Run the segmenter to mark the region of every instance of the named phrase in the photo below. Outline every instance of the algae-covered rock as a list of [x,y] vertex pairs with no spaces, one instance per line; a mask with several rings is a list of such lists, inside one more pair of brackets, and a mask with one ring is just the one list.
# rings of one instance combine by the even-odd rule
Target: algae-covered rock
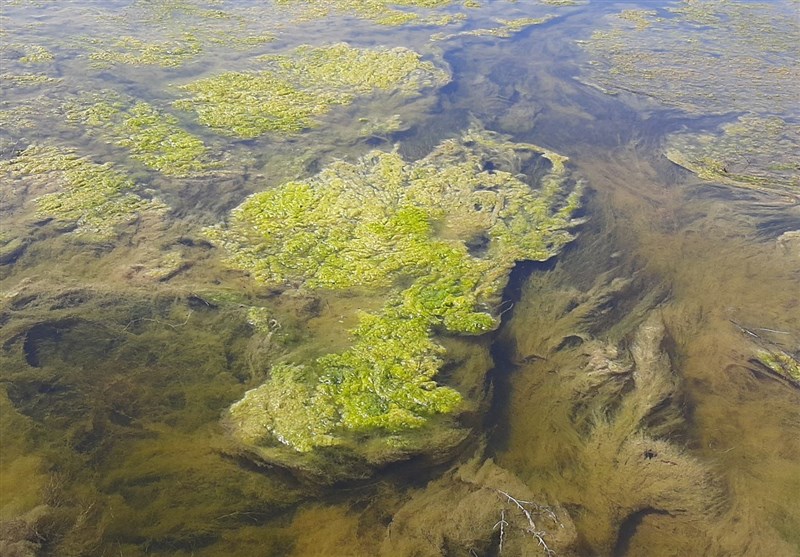
[[348,104],[356,97],[381,92],[412,96],[427,88],[444,84],[449,80],[449,75],[429,62],[420,60],[420,54],[406,48],[382,49],[360,49],[342,43],[323,47],[300,46],[289,55],[273,55],[261,57],[265,69],[258,72],[228,72],[193,82],[183,86],[192,96],[175,102],[176,108],[196,111],[200,122],[224,134],[247,138],[252,138],[268,132],[297,132],[314,125],[316,117],[326,113],[335,105]]
[[[458,140],[444,141],[432,154],[415,163],[407,163],[396,153],[373,152],[356,163],[337,162],[309,181],[293,182],[252,196],[233,212],[227,223],[208,230],[208,237],[227,251],[229,265],[249,272],[258,281],[275,286],[298,285],[322,291],[364,291],[384,302],[380,311],[360,313],[357,326],[348,332],[353,343],[348,349],[308,361],[275,365],[269,380],[232,407],[228,417],[235,435],[254,448],[284,445],[302,453],[322,446],[347,445],[353,435],[376,437],[410,451],[402,436],[425,427],[436,415],[453,415],[471,406],[456,389],[435,382],[448,354],[433,338],[436,333],[480,335],[497,327],[499,299],[513,265],[519,260],[547,260],[571,239],[572,213],[578,206],[580,194],[564,165],[566,158],[529,144],[512,144],[496,134],[474,129]],[[522,180],[520,170],[527,170],[537,189]]]
[[127,100],[121,96],[109,91],[103,92],[88,94],[66,104],[65,109],[68,120],[105,130],[113,142],[130,150],[133,158],[167,175],[181,177],[197,173],[211,168],[206,147],[201,140],[181,128],[175,116],[161,112],[147,102]]
[[75,227],[74,233],[90,238],[101,240],[113,237],[117,226],[131,221],[142,211],[163,210],[164,206],[158,201],[145,199],[128,190],[134,189],[134,183],[113,169],[110,164],[98,164],[78,155],[73,151],[50,146],[33,145],[20,152],[15,158],[0,162],[0,174],[6,174],[16,180],[34,183],[35,188],[46,192],[57,186],[59,191],[45,193],[36,198],[36,211],[41,217],[50,218]]

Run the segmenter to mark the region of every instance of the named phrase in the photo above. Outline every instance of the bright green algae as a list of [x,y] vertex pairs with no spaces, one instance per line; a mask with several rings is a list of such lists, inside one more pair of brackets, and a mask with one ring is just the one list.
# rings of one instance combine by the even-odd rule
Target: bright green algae
[[112,92],[102,92],[94,94],[88,94],[66,105],[65,109],[68,120],[105,130],[113,142],[130,150],[133,158],[167,175],[182,177],[206,170],[212,166],[209,162],[207,150],[202,140],[182,129],[176,117],[159,111],[144,101],[126,101],[123,97]]
[[357,49],[341,43],[323,47],[300,46],[291,55],[273,55],[262,57],[265,69],[257,73],[229,72],[190,83],[181,88],[194,96],[174,102],[177,108],[196,111],[201,122],[222,133],[245,138],[252,138],[268,132],[296,132],[314,125],[315,118],[329,111],[333,105],[350,103],[358,95],[366,95],[376,92],[395,92],[410,96],[425,88],[446,83],[450,76],[429,62],[420,60],[420,54],[405,48],[383,49]]
[[[252,196],[232,213],[229,223],[208,230],[208,237],[225,248],[231,266],[248,271],[256,280],[271,285],[299,285],[316,290],[368,290],[387,300],[380,311],[360,314],[358,327],[350,331],[352,347],[302,364],[281,363],[273,366],[270,379],[231,408],[230,419],[240,440],[257,445],[268,445],[276,440],[300,451],[340,443],[347,432],[387,432],[393,435],[424,426],[431,416],[456,412],[462,400],[459,392],[434,382],[445,350],[431,338],[434,333],[481,334],[497,327],[496,306],[512,265],[521,260],[547,260],[570,240],[571,215],[579,204],[580,188],[565,195],[565,158],[528,144],[511,144],[488,132],[472,130],[460,140],[446,140],[430,156],[410,165],[395,153],[374,152],[354,164],[339,161],[309,181],[295,182]],[[517,177],[517,163],[537,159],[549,170],[542,175],[537,191]]]
[[131,221],[141,212],[147,210],[161,210],[164,206],[157,201],[145,199],[127,190],[132,190],[135,184],[113,169],[110,164],[98,164],[78,155],[72,151],[55,147],[34,145],[27,148],[14,158],[0,163],[0,172],[19,180],[37,180],[48,187],[57,184],[61,191],[45,194],[36,198],[36,208],[39,215],[76,225],[75,233],[85,237],[103,240],[115,237],[117,226]]
[[800,385],[800,361],[795,357],[785,352],[778,350],[766,351],[768,350],[762,350],[757,353],[756,357],[759,362],[780,376],[786,378]]

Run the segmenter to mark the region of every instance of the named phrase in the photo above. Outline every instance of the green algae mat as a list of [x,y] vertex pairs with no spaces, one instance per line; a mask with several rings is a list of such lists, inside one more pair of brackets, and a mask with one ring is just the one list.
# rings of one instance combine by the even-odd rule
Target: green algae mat
[[[395,153],[373,152],[355,164],[339,161],[308,182],[293,182],[253,196],[233,211],[228,224],[207,230],[208,238],[226,249],[230,265],[248,272],[255,279],[274,286],[289,285],[317,290],[369,290],[387,301],[377,313],[362,313],[357,327],[350,332],[353,343],[348,350],[306,362],[280,364],[272,368],[270,379],[231,408],[230,417],[237,435],[248,443],[268,445],[278,442],[301,451],[340,443],[346,433],[386,432],[390,440],[407,430],[423,427],[431,415],[456,413],[462,396],[455,390],[435,383],[444,349],[433,341],[432,334],[480,334],[496,329],[502,290],[514,263],[525,260],[547,261],[571,240],[572,214],[579,205],[580,189],[570,184],[564,157],[531,145],[510,143],[486,131],[472,130],[458,141],[447,141],[417,163],[408,163]],[[519,178],[519,171],[536,158],[543,170],[534,187]]]

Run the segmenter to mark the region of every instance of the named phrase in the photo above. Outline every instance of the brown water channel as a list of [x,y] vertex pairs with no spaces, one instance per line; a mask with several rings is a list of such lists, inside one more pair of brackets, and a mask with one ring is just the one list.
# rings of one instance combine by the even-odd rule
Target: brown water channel
[[[584,556],[793,556],[800,552],[800,388],[755,361],[760,350],[800,351],[800,239],[784,233],[800,229],[800,206],[789,197],[705,183],[662,156],[666,134],[685,126],[706,129],[724,120],[718,115],[693,116],[638,95],[611,96],[577,81],[584,55],[573,41],[587,37],[610,4],[569,7],[555,19],[508,39],[473,37],[446,39],[429,54],[448,63],[454,80],[430,98],[399,106],[414,126],[407,130],[355,140],[351,129],[361,104],[331,114],[328,127],[288,141],[257,139],[228,143],[191,123],[185,125],[225,152],[226,173],[174,181],[132,164],[130,170],[172,207],[166,219],[140,222],[135,239],[116,245],[75,244],[42,222],[26,227],[24,249],[5,253],[0,272],[3,367],[0,378],[0,555],[20,556],[435,556],[565,555]],[[221,413],[268,374],[268,361],[287,355],[310,358],[342,348],[341,330],[355,325],[354,308],[374,310],[375,299],[335,295],[320,309],[314,296],[276,293],[221,265],[216,250],[198,233],[254,191],[315,172],[336,157],[350,158],[395,143],[406,159],[419,158],[473,122],[564,154],[588,185],[577,239],[552,261],[517,264],[505,293],[507,310],[499,331],[473,340],[449,338],[448,351],[492,369],[484,387],[492,400],[487,412],[469,416],[477,432],[444,459],[415,459],[390,465],[366,480],[319,485],[271,463],[242,458],[220,422]],[[40,124],[2,136],[4,157],[52,134],[102,159],[130,165],[114,146],[85,133]],[[358,19],[351,29],[312,21],[307,29],[330,33],[331,42],[356,37],[360,42],[426,48],[431,29],[383,29]],[[158,103],[161,85],[184,74],[136,68],[127,73],[88,73],[96,90],[104,83]],[[473,18],[487,26],[498,15],[543,14],[541,4],[495,2]],[[254,336],[241,307],[268,306],[280,326],[265,338]],[[146,278],[147,263],[177,253],[188,264],[153,281]],[[235,65],[236,54],[220,48],[186,73]],[[81,77],[80,54],[58,66],[71,95]],[[301,42],[307,32],[288,27],[275,49]],[[17,191],[1,191],[5,215],[15,215]],[[11,89],[3,101],[24,105],[34,95]],[[78,16],[70,25],[81,30],[87,23]]]

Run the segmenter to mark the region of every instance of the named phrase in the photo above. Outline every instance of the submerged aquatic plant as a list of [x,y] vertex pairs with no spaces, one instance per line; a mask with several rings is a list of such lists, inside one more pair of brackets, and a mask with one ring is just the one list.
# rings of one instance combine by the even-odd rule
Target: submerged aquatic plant
[[323,47],[300,46],[290,55],[271,55],[260,58],[265,67],[262,71],[249,73],[228,72],[183,85],[182,89],[193,95],[175,102],[176,107],[183,110],[194,110],[202,123],[220,132],[245,138],[251,138],[271,131],[296,132],[312,126],[315,118],[329,111],[333,105],[350,103],[358,95],[366,95],[376,92],[396,92],[411,96],[428,87],[444,84],[450,79],[447,73],[426,61],[421,61],[418,53],[405,48],[383,49],[360,49],[342,43]]
[[781,377],[788,379],[796,385],[800,385],[800,360],[793,356],[781,350],[759,350],[756,355],[756,360]]
[[425,19],[418,13],[407,9],[412,8],[434,8],[443,7],[453,3],[451,0],[311,0],[275,0],[278,5],[298,9],[301,19],[314,19],[326,17],[332,13],[351,14],[361,18],[371,20],[381,25],[394,26],[410,23],[418,23]]
[[121,36],[106,46],[97,40],[93,41],[96,45],[100,45],[100,49],[91,53],[89,57],[95,67],[104,68],[119,64],[159,66],[171,68],[180,66],[201,52],[200,41],[193,35],[187,32],[180,39],[157,42],[149,42],[130,36]]
[[77,100],[69,103],[64,107],[69,120],[105,130],[116,144],[130,149],[133,158],[167,175],[176,176],[185,176],[208,169],[212,166],[207,159],[207,149],[201,140],[181,128],[176,117],[159,111],[144,101],[127,101],[115,93],[106,91],[98,93],[85,95]]
[[25,73],[17,74],[5,73],[0,75],[0,88],[20,88],[37,87],[45,85],[52,85],[60,82],[62,79],[49,76],[45,74],[37,73]]
[[117,226],[131,221],[143,210],[162,210],[164,206],[158,201],[145,199],[129,191],[134,187],[133,182],[114,170],[110,164],[98,164],[78,155],[73,151],[50,146],[33,145],[20,152],[15,158],[0,162],[0,173],[5,173],[18,180],[37,180],[50,186],[58,184],[60,191],[44,194],[36,199],[37,214],[76,225],[75,233],[91,238],[106,239],[113,237]]
[[800,69],[796,63],[796,45],[800,40],[800,27],[792,13],[779,3],[746,3],[721,0],[686,0],[663,10],[624,10],[609,19],[608,28],[596,30],[590,38],[582,43],[593,59],[586,72],[592,82],[607,90],[635,92],[692,111],[726,113],[737,111],[770,114],[784,114],[795,110]]
[[492,36],[500,38],[509,38],[523,30],[529,27],[546,23],[556,17],[552,14],[537,18],[529,17],[513,19],[496,19],[500,25],[499,27],[485,28],[481,28],[449,34],[435,34],[431,36],[431,40],[446,40],[459,37],[470,36]]
[[666,154],[669,159],[695,173],[701,178],[729,185],[769,191],[797,190],[800,185],[797,178],[798,133],[796,124],[797,86],[800,76],[795,53],[800,37],[800,27],[789,12],[792,3],[742,3],[719,0],[685,0],[667,8],[655,10],[623,10],[611,18],[607,29],[598,29],[583,46],[595,58],[587,72],[593,82],[608,91],[624,91],[643,95],[690,112],[724,114],[737,112],[744,114],[736,123],[723,126],[721,134],[677,134],[670,137]]
[[762,117],[745,114],[735,122],[723,125],[720,134],[702,134],[680,133],[671,135],[667,145],[666,155],[671,161],[687,169],[703,179],[734,186],[772,192],[800,194],[800,125],[775,117]]
[[[341,442],[345,433],[382,431],[396,434],[423,426],[432,415],[455,413],[462,399],[457,391],[434,382],[445,350],[432,339],[433,333],[480,334],[497,327],[496,306],[512,265],[518,260],[547,260],[571,239],[572,214],[579,204],[580,187],[567,194],[568,176],[563,157],[532,145],[509,143],[495,134],[472,129],[459,140],[447,140],[423,160],[409,165],[397,153],[373,152],[354,164],[338,161],[309,181],[293,182],[252,196],[232,212],[229,222],[206,231],[210,239],[227,250],[229,265],[249,272],[258,281],[275,286],[299,285],[323,291],[365,289],[388,301],[379,312],[361,314],[356,328],[350,331],[352,347],[302,364],[279,364],[273,367],[271,378],[230,409],[230,418],[240,439],[256,445],[269,444],[272,438],[301,451]],[[538,163],[539,190],[518,178],[521,163]]]

